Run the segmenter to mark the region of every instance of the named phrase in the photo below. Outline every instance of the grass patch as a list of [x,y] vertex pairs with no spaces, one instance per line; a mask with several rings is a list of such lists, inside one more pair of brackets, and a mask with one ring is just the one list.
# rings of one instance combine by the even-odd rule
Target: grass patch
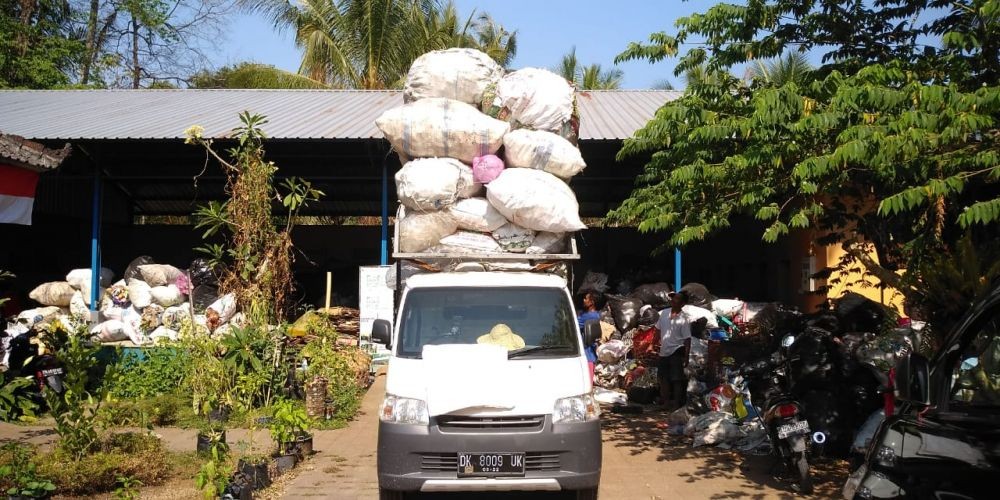
[[105,436],[99,444],[99,450],[76,461],[59,449],[37,457],[39,471],[55,483],[60,494],[67,495],[84,495],[114,491],[119,485],[118,477],[128,477],[139,481],[144,485],[155,485],[161,483],[170,477],[171,470],[170,465],[166,459],[167,454],[158,438],[143,433],[119,433]]

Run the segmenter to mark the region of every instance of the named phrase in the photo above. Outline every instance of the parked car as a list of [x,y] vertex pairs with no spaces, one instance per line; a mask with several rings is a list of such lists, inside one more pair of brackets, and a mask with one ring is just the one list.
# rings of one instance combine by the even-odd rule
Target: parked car
[[996,482],[1000,474],[1000,337],[1000,287],[996,287],[985,299],[974,305],[948,337],[940,350],[929,360],[916,353],[900,360],[895,373],[895,393],[900,409],[881,425],[869,447],[863,463],[850,476],[842,492],[847,499],[887,499],[891,498],[966,499],[996,498]]

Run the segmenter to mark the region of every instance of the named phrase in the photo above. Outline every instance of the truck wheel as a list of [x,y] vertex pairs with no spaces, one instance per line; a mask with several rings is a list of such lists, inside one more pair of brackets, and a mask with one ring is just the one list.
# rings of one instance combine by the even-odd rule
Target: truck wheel
[[401,491],[387,490],[380,487],[379,490],[379,500],[404,500],[404,492]]
[[576,500],[597,500],[598,496],[598,487],[594,487],[594,488],[579,490],[576,491]]

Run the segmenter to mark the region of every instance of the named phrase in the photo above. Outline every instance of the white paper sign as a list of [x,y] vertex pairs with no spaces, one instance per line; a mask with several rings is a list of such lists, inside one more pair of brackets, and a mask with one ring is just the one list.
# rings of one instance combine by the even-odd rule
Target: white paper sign
[[372,343],[371,339],[373,322],[377,319],[383,319],[394,322],[394,297],[393,290],[386,285],[387,275],[392,266],[359,266],[359,273],[360,345],[368,348],[373,357],[373,365],[387,358],[388,352],[384,345]]

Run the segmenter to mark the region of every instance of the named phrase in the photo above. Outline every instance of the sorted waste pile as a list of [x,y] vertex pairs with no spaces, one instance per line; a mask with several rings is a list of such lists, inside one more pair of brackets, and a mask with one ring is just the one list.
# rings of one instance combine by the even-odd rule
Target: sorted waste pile
[[487,55],[474,49],[448,49],[425,53],[412,64],[404,86],[404,105],[384,112],[375,122],[404,163],[395,176],[399,201],[397,253],[495,254],[499,253],[550,254],[566,252],[569,233],[586,228],[579,216],[579,205],[567,182],[586,167],[576,143],[579,123],[573,86],[562,77],[543,69],[527,68],[508,73]]
[[[108,268],[101,268],[99,282],[100,286],[97,323],[90,331],[94,339],[101,342],[130,341],[137,345],[149,344],[160,339],[176,340],[182,324],[188,319],[205,328],[213,335],[224,335],[234,326],[241,326],[245,322],[242,313],[237,312],[237,305],[233,294],[219,295],[217,278],[205,259],[195,259],[186,271],[168,264],[158,264],[150,256],[141,256],[131,262],[119,280],[114,281],[115,273]],[[65,280],[40,284],[28,296],[42,306],[22,311],[6,329],[8,339],[57,320],[71,326],[86,324],[91,321],[90,303],[92,282],[90,269],[76,269],[68,273]]]

